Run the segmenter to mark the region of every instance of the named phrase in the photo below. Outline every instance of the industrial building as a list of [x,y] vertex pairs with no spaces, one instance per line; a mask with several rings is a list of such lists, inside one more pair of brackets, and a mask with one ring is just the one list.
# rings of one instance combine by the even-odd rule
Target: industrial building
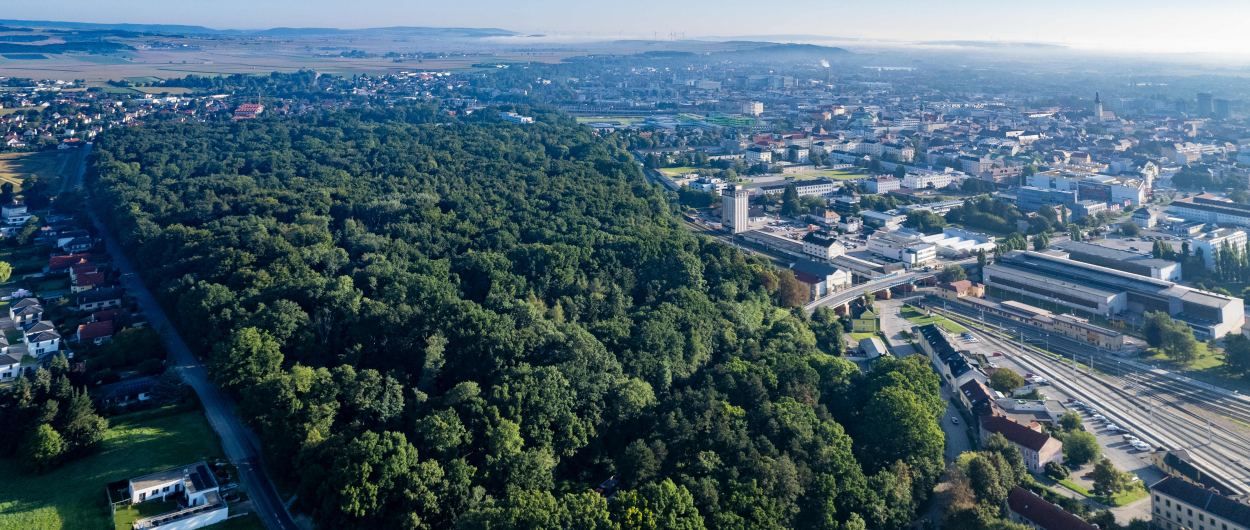
[[733,187],[725,190],[722,194],[722,224],[735,234],[743,233],[750,229],[749,224],[749,191],[740,187]]
[[1191,251],[1196,254],[1201,252],[1207,269],[1215,269],[1217,255],[1225,248],[1231,248],[1238,252],[1245,252],[1248,240],[1247,235],[1244,231],[1230,228],[1221,228],[1212,231],[1203,233],[1189,240]]
[[804,236],[802,240],[802,252],[816,259],[823,261],[829,261],[846,253],[846,248],[832,234],[819,232],[811,232]]
[[1047,189],[1028,186],[1019,188],[1016,192],[1016,205],[1023,212],[1037,212],[1042,206],[1061,207],[1066,208],[1072,212],[1072,217],[1077,220],[1099,213],[1107,209],[1106,203],[1090,200],[1078,200],[1078,192],[1053,189]]
[[957,301],[968,304],[982,313],[1008,319],[1109,351],[1122,351],[1127,345],[1127,337],[1121,332],[1092,324],[1087,320],[1076,316],[1052,312],[1016,301],[1004,301],[1000,303],[971,296],[956,297]]
[[1103,203],[1139,206],[1145,202],[1150,191],[1151,183],[1149,178],[1126,178],[1065,169],[1058,169],[1038,173],[1026,177],[1026,186],[1049,190],[1072,191],[1077,193],[1077,200],[1082,201],[1090,200]]
[[814,179],[797,181],[786,181],[766,184],[762,185],[757,188],[758,192],[765,195],[778,195],[783,194],[786,188],[792,184],[795,188],[798,196],[829,196],[840,186],[836,181],[825,178]]
[[937,259],[937,246],[931,243],[926,242],[918,236],[895,232],[878,231],[869,236],[867,243],[867,250],[872,253],[894,261],[900,262],[909,268],[919,267],[931,263]]
[[1037,252],[1013,251],[984,269],[984,282],[991,288],[1102,317],[1136,320],[1148,311],[1163,311],[1192,327],[1198,339],[1221,338],[1240,329],[1245,320],[1243,303],[1241,299],[1182,286],[1170,281],[1146,277],[1109,268]]
[[923,236],[919,239],[925,242],[935,245],[939,255],[951,258],[961,258],[974,255],[980,250],[992,254],[997,245],[995,237],[987,234],[972,231],[956,227],[946,227],[942,233]]
[[809,260],[799,260],[791,265],[791,269],[797,280],[809,288],[809,300],[813,301],[851,286],[852,282],[851,273],[830,265]]
[[1225,198],[1210,194],[1200,194],[1194,196],[1173,201],[1169,206],[1169,212],[1188,221],[1212,224],[1234,225],[1244,227],[1250,227],[1250,205],[1237,203]]
[[1053,245],[1066,257],[1073,260],[1096,265],[1143,276],[1176,282],[1181,280],[1182,272],[1181,264],[1177,262],[1156,258],[1149,254],[1111,248],[1087,242],[1067,241]]

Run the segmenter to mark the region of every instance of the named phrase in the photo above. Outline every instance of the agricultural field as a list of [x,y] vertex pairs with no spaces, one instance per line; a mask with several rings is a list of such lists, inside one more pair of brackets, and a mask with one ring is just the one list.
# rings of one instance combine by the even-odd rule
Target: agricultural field
[[[45,474],[37,475],[26,472],[15,458],[0,459],[0,530],[35,530],[70,529],[98,530],[114,527],[105,492],[108,483],[200,460],[220,457],[222,453],[217,439],[200,411],[178,412],[159,409],[112,417],[100,450],[95,454],[72,461]],[[10,451],[5,456],[14,456],[16,452]]]
[[0,153],[0,183],[8,182],[14,184],[15,190],[20,190],[22,182],[32,174],[49,183],[51,189],[57,189],[60,175],[70,169],[69,164],[75,163],[78,158],[76,150],[60,151],[27,152],[11,153]]

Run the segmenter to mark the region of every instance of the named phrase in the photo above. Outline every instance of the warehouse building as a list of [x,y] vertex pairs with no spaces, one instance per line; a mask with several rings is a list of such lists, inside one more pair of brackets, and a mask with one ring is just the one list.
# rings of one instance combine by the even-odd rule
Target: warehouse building
[[1013,251],[984,269],[984,282],[991,288],[1090,314],[1111,318],[1135,320],[1150,311],[1165,311],[1175,319],[1187,323],[1201,340],[1220,338],[1241,328],[1245,320],[1243,303],[1241,299],[1186,287],[1169,281],[1146,277],[1109,268],[1037,252]]
[[1075,241],[1067,241],[1053,245],[1070,259],[1143,276],[1171,281],[1180,281],[1182,274],[1181,263],[1155,258],[1149,254],[1111,248],[1091,243]]

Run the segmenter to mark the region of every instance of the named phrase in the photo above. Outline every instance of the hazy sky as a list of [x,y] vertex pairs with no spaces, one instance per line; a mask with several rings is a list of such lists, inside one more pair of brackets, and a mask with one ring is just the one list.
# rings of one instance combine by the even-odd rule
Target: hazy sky
[[475,0],[460,1],[396,0],[1,0],[0,18],[57,20],[194,24],[220,28],[258,28],[280,26],[360,27],[403,25],[497,27],[519,31],[615,37],[650,37],[681,33],[688,37],[718,35],[808,34],[890,40],[999,40],[1049,42],[1103,50],[1202,52],[1250,54],[1250,2],[1243,0],[1038,0],[1023,2],[1009,0],[789,0],[781,2],[750,0]]

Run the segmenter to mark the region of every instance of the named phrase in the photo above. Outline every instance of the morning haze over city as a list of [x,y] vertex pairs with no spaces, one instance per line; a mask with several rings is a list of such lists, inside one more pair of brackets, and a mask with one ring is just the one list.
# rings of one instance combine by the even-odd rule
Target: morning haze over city
[[164,1],[10,0],[0,12],[0,426],[0,530],[667,529],[1250,530],[1250,346],[1244,300],[1250,291],[1250,7],[1222,0],[1013,3],[970,0],[633,1]]

